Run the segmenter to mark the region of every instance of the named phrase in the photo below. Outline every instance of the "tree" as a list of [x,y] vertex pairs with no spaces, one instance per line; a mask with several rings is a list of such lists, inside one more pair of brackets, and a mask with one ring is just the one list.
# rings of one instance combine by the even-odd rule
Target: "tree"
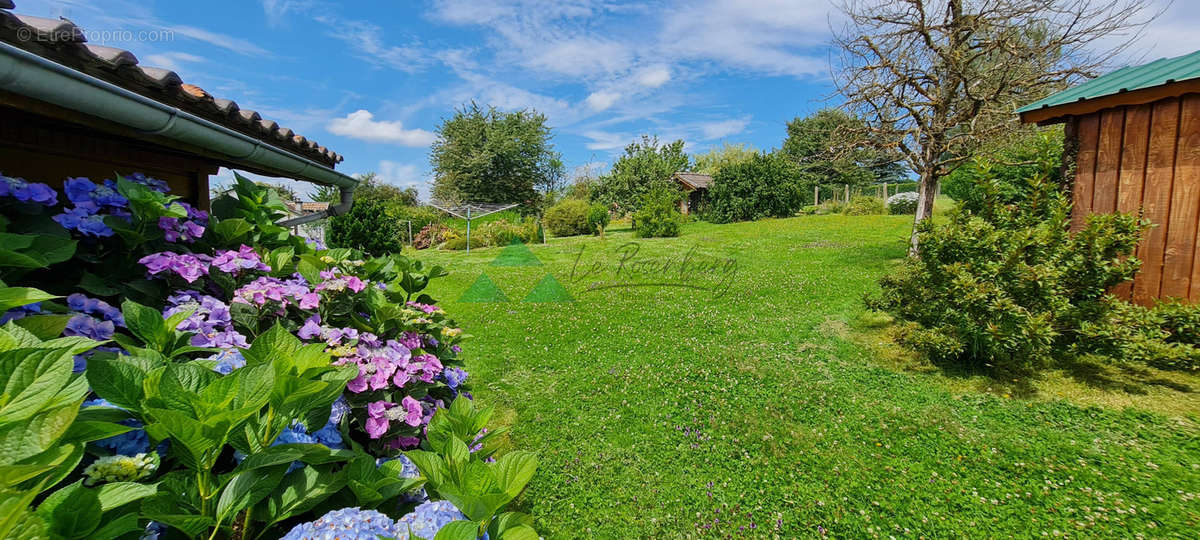
[[679,190],[678,186],[673,184],[670,177],[677,171],[687,170],[690,162],[688,155],[683,151],[684,141],[678,140],[668,144],[660,144],[658,138],[643,135],[639,141],[635,141],[626,147],[624,155],[618,158],[609,173],[601,177],[593,193],[596,200],[610,206],[619,215],[636,212],[641,206],[645,194],[657,188]]
[[[402,206],[417,206],[419,202],[419,195],[417,189],[413,187],[402,188],[382,181],[374,171],[357,175],[359,183],[355,191],[355,200],[374,200],[387,202]],[[336,203],[340,201],[340,189],[335,186],[318,186],[314,191],[312,196],[314,201]]]
[[[1145,22],[1136,20],[1149,0],[1115,0],[1107,3],[1088,0],[843,0],[840,8],[849,20],[845,28],[835,34],[835,44],[841,49],[832,73],[838,90],[848,100],[846,108],[866,120],[860,134],[885,141],[886,146],[897,149],[920,180],[916,224],[930,216],[939,180],[968,158],[981,141],[1012,128],[1015,108],[1086,77],[1092,77],[1134,39]],[[918,254],[917,227],[912,230],[910,255]],[[1119,44],[1110,48],[1096,44],[1101,38],[1114,38]]]
[[560,155],[551,144],[552,134],[544,115],[531,110],[504,112],[490,106],[485,109],[473,102],[455,112],[452,117],[444,120],[437,130],[438,138],[431,148],[430,161],[434,171],[433,197],[443,200],[495,203],[537,204],[543,193],[561,188],[566,176]]
[[707,219],[720,223],[760,219],[770,217],[788,217],[794,214],[801,203],[800,177],[798,167],[786,156],[777,152],[769,154],[756,153],[748,160],[725,167],[716,174],[708,196]]
[[823,109],[803,118],[798,117],[787,123],[787,136],[780,151],[797,165],[804,183],[811,184],[825,183],[848,184],[858,186],[885,181],[896,181],[897,177],[903,175],[903,168],[898,165],[900,156],[883,148],[877,141],[857,138],[853,134],[863,131],[864,121],[844,111],[833,109]]
[[694,163],[693,168],[695,172],[713,175],[720,171],[724,167],[751,160],[759,152],[753,148],[741,143],[737,144],[724,143],[719,147],[714,147],[704,153],[695,155],[693,159]]

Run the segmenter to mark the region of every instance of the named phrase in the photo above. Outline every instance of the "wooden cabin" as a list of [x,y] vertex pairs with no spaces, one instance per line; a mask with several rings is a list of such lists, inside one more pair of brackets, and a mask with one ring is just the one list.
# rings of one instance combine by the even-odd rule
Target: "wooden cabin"
[[131,51],[87,43],[84,31],[67,20],[15,14],[12,0],[0,0],[0,174],[59,187],[66,178],[83,176],[97,181],[137,171],[166,181],[174,194],[206,210],[209,202],[208,178],[223,167],[264,175],[338,186],[343,189],[343,203],[325,212],[332,214],[349,209],[349,199],[358,180],[334,170],[342,156],[230,100],[217,98],[166,69],[142,66]]
[[699,210],[707,195],[707,190],[711,187],[713,180],[711,175],[692,172],[680,172],[673,173],[672,178],[684,192],[685,196],[680,202],[680,212],[685,215]]
[[1113,293],[1147,306],[1162,298],[1178,298],[1200,303],[1200,115],[1200,50],[1191,54],[1121,69],[1048,97],[1018,110],[1022,122],[1042,125],[1065,123],[1067,155],[1064,162],[1074,167],[1072,228],[1079,229],[1089,213],[1140,212],[1153,224],[1139,243],[1136,254],[1143,266],[1131,284],[1122,284]]

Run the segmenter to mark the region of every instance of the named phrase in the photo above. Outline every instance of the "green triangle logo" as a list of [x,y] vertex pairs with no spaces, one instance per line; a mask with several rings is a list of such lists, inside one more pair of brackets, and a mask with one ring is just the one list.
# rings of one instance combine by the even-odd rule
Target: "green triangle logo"
[[492,266],[507,266],[511,267],[528,266],[540,266],[543,264],[525,244],[521,242],[519,238],[514,238],[510,244],[504,248],[491,263]]
[[530,292],[524,299],[523,302],[573,302],[574,300],[568,291],[551,275],[547,274]]
[[462,295],[457,301],[467,303],[490,303],[509,302],[508,298],[498,286],[483,272],[477,279]]

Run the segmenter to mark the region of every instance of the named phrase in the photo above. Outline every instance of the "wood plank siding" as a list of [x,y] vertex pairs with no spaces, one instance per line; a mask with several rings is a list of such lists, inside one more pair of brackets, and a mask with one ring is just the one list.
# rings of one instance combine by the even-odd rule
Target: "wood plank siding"
[[1159,298],[1178,298],[1200,303],[1200,94],[1190,93],[1153,102],[1116,107],[1068,118],[1068,133],[1072,133],[1077,145],[1075,179],[1072,194],[1074,205],[1072,227],[1078,231],[1090,213],[1140,212],[1154,225],[1143,236],[1136,253],[1142,264],[1142,269],[1132,282],[1115,287],[1113,294],[1148,306]]

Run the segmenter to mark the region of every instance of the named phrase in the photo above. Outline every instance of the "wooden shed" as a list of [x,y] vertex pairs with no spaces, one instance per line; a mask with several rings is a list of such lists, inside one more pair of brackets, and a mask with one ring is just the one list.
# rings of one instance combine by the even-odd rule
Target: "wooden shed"
[[1072,228],[1078,229],[1088,213],[1141,212],[1154,226],[1144,234],[1135,254],[1144,264],[1132,283],[1116,287],[1114,294],[1147,306],[1159,298],[1178,298],[1200,303],[1200,135],[1200,50],[1191,54],[1121,69],[1028,105],[1018,111],[1023,122],[1043,124],[1065,123],[1067,164],[1074,164]]
[[221,167],[341,187],[343,202],[320,212],[324,215],[348,211],[357,180],[333,169],[343,159],[339,154],[228,99],[217,98],[195,85],[187,84],[174,71],[142,65],[131,51],[87,43],[86,32],[66,19],[52,19],[15,13],[12,0],[0,0],[0,174],[58,186],[68,177],[85,176],[97,181],[139,171],[167,182],[173,192],[203,209],[209,206],[208,178]]
[[679,203],[681,213],[685,215],[698,210],[705,200],[707,195],[707,191],[711,186],[713,182],[712,176],[707,174],[680,171],[673,174],[672,178],[684,192],[685,196]]

